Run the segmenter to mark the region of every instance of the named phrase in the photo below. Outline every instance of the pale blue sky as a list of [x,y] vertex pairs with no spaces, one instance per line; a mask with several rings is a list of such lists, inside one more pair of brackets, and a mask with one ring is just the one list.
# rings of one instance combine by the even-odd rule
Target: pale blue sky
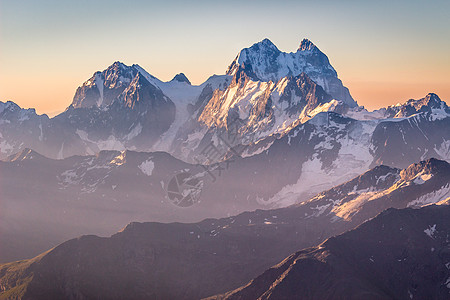
[[94,71],[101,70],[117,60],[130,64],[137,63],[162,80],[170,80],[177,72],[184,72],[193,83],[199,84],[213,73],[222,74],[240,49],[268,37],[283,51],[295,51],[302,38],[308,37],[327,55],[341,78],[359,103],[373,108],[421,96],[433,91],[449,102],[450,94],[450,1],[349,1],[110,1],[34,1],[28,0],[12,1],[0,0],[0,101],[12,100],[25,107],[36,107],[39,113],[62,110],[70,104],[76,87],[91,76]]

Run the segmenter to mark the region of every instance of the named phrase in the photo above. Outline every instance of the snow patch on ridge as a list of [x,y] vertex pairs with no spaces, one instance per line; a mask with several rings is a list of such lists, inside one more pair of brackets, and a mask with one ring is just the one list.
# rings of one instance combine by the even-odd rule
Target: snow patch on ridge
[[[126,149],[125,145],[115,137],[116,136],[111,135],[105,140],[94,141],[88,138],[88,133],[82,130],[81,130],[76,129],[76,133],[80,138],[84,142],[88,143],[88,150],[91,151],[96,152],[99,150],[114,150],[121,151]],[[93,149],[89,147],[89,144],[92,144],[97,145],[98,149]],[[133,150],[134,147],[128,147],[129,150]],[[139,129],[138,125],[133,129]],[[129,135],[132,133],[131,131]],[[132,134],[131,137],[133,137]],[[142,130],[142,125],[141,128]]]
[[100,96],[97,102],[97,106],[99,107],[103,104],[104,96],[103,98],[104,86],[104,81],[101,75],[101,73],[96,73],[95,76],[94,82],[96,86],[98,89]]
[[[7,154],[9,154],[15,149],[13,145],[9,144],[6,140],[2,140],[0,143],[0,152]],[[1,133],[0,135],[0,139],[2,137]]]
[[424,232],[426,234],[431,238],[434,238],[434,234],[438,231],[436,229],[436,225],[435,223],[432,227],[430,224],[429,228],[425,229]]
[[416,184],[422,184],[424,183],[433,177],[433,174],[423,174],[423,171],[422,171],[414,177],[413,182]]
[[[376,126],[377,122],[371,121],[360,122],[360,125],[349,129],[348,134],[342,137],[339,141],[341,146],[337,156],[330,168],[324,168],[322,163],[317,153],[310,159],[302,165],[302,172],[299,178],[295,184],[285,186],[275,195],[267,201],[261,201],[261,204],[269,204],[278,207],[282,207],[298,203],[299,199],[306,199],[334,186],[341,184],[368,170],[373,158],[369,149],[371,135]],[[325,149],[330,147],[332,138],[324,133],[325,138],[320,147]]]
[[439,202],[447,200],[450,196],[450,184],[448,184],[437,190],[432,192],[421,196],[418,198],[408,203],[407,207],[415,207],[420,206],[418,207],[439,203]]
[[148,176],[151,176],[153,172],[154,168],[154,162],[150,159],[147,160],[141,163],[138,167],[142,172],[143,173]]
[[228,85],[231,78],[229,75],[213,76],[200,85],[191,85],[185,82],[173,81],[163,82],[147,73],[144,69],[137,65],[134,65],[143,76],[150,82],[159,88],[165,95],[171,99],[175,106],[175,119],[166,132],[162,134],[158,141],[153,145],[153,150],[164,151],[169,151],[171,146],[175,140],[177,134],[184,124],[192,118],[192,113],[188,109],[189,105],[193,106],[196,102],[207,85],[210,85],[213,90],[223,88]]
[[449,161],[450,159],[450,140],[445,140],[436,148],[435,146],[434,151],[443,159]]
[[[118,140],[115,136],[111,135],[105,140],[101,140],[97,142],[97,144],[100,150],[116,150],[121,151],[126,149],[126,148],[121,141]],[[127,148],[131,150],[133,149]]]
[[139,122],[125,137],[128,141],[134,138],[139,135],[142,131],[142,126]]
[[64,142],[63,142],[57,156],[57,159],[62,159],[64,158],[63,154],[64,150]]
[[39,124],[40,133],[39,137],[39,141],[43,141],[43,132],[42,123]]

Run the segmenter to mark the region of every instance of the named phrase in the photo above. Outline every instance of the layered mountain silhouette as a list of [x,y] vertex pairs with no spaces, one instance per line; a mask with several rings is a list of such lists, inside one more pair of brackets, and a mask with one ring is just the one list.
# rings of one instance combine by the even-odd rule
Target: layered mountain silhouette
[[226,294],[207,299],[291,299],[295,298],[308,299],[448,299],[450,295],[450,246],[448,238],[450,226],[450,206],[430,206],[419,209],[389,209],[353,230],[329,239],[318,246],[302,250],[293,254],[280,263],[269,269],[246,285]]
[[[369,138],[354,125],[356,121],[334,113],[325,113],[295,128],[293,133],[278,139],[268,142],[271,146],[257,154],[243,158],[233,157],[219,165],[188,164],[164,152],[104,151],[92,156],[76,156],[62,160],[48,159],[29,149],[10,157],[8,161],[0,162],[2,173],[9,175],[0,177],[0,192],[3,200],[2,221],[3,235],[12,238],[2,253],[2,261],[29,257],[67,238],[89,232],[105,235],[111,234],[131,221],[141,220],[195,222],[210,217],[220,218],[251,210],[281,207],[300,203],[333,186],[351,179],[369,168],[369,163],[351,159],[353,155],[359,155],[354,144]],[[179,173],[186,173],[197,178],[201,182],[200,193],[196,203],[186,208],[180,208],[168,194],[169,183]],[[342,162],[341,171],[338,175],[332,167],[336,161]],[[37,228],[46,233],[44,238],[30,234]],[[358,188],[351,196],[356,197],[362,188]],[[37,227],[29,220],[34,220],[42,225]],[[339,144],[333,144],[334,137],[340,140]],[[354,138],[348,138],[348,133],[354,134]],[[354,213],[349,209],[343,215]],[[357,206],[354,200],[349,207]],[[257,144],[253,147],[267,147]],[[325,201],[320,206],[329,204]],[[365,194],[360,197],[370,197]]]
[[[21,107],[10,101],[0,103],[0,262],[26,259],[0,265],[0,298],[45,299],[78,298],[198,299],[204,297],[239,299],[287,299],[297,296],[314,299],[358,298],[375,299],[431,298],[444,299],[448,294],[447,258],[446,219],[450,202],[450,107],[434,93],[374,111],[368,111],[354,100],[323,52],[306,38],[295,52],[281,52],[270,40],[265,39],[240,51],[223,75],[213,75],[200,85],[194,85],[181,72],[165,83],[138,66],[115,62],[104,70],[96,72],[76,90],[73,100],[64,112],[52,118]],[[387,246],[376,248],[377,241]]]
[[[77,155],[97,155],[101,150],[118,151],[167,152],[177,159],[193,165],[209,165],[233,160],[238,161],[221,181],[225,185],[234,183],[234,174],[238,173],[248,181],[247,189],[263,179],[267,186],[256,191],[238,193],[232,196],[240,199],[249,197],[251,203],[246,209],[285,206],[303,201],[318,193],[348,180],[374,166],[381,164],[402,168],[420,160],[431,158],[450,160],[449,107],[436,94],[429,94],[424,98],[370,112],[356,105],[326,57],[312,42],[304,39],[296,53],[284,53],[266,39],[241,51],[229,67],[226,75],[211,76],[204,84],[193,86],[182,72],[168,82],[162,82],[137,65],[130,66],[117,62],[101,72],[97,72],[77,90],[72,103],[65,112],[51,119],[44,115],[37,115],[33,109],[23,110],[12,102],[0,103],[0,152],[3,160],[29,148],[49,158],[62,159]],[[233,214],[243,211],[239,205]],[[276,183],[270,178],[281,178]]]
[[[450,165],[446,162],[432,159],[409,166],[403,170],[382,166],[376,167],[346,183],[320,194],[304,203],[284,208],[268,210],[258,210],[220,219],[209,219],[196,223],[131,223],[120,232],[108,238],[85,236],[68,241],[32,259],[1,265],[0,272],[4,295],[21,295],[25,298],[43,299],[75,297],[82,298],[161,298],[196,299],[222,293],[239,287],[296,251],[320,244],[326,239],[354,228],[388,208],[418,208],[435,204],[446,206],[449,202]],[[106,222],[106,215],[99,213],[96,218]],[[344,214],[354,201],[358,206],[352,205],[351,214]],[[448,215],[448,210],[443,209],[443,214]],[[364,193],[373,193],[368,198]],[[64,222],[59,222],[59,226],[64,226]]]

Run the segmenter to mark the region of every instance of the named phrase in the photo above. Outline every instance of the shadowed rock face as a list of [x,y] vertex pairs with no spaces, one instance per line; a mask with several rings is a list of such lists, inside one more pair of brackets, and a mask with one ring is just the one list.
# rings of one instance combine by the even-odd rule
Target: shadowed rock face
[[79,108],[83,107],[86,108],[94,106],[107,106],[114,102],[124,90],[128,88],[138,73],[138,72],[135,68],[129,67],[120,62],[115,62],[102,72],[97,72],[81,86],[77,90],[74,96],[72,104],[73,108]]
[[450,154],[450,124],[450,118],[446,115],[441,118],[437,118],[429,113],[425,112],[424,113],[416,114],[407,118],[395,119],[391,121],[380,122],[375,129],[371,137],[373,159],[373,165],[378,164],[382,164],[395,166],[403,168],[409,165],[408,161],[417,161],[425,158],[438,157],[449,160]]
[[191,83],[188,79],[184,73],[180,73],[176,75],[175,75],[173,79],[171,80],[173,81],[184,82],[190,85]]
[[[413,165],[405,171],[384,166],[377,167],[302,204],[279,209],[259,210],[221,219],[209,219],[195,223],[132,223],[120,232],[108,238],[86,236],[66,242],[34,259],[0,266],[0,277],[5,293],[21,290],[26,295],[35,299],[65,298],[75,295],[80,298],[149,298],[196,299],[232,290],[254,278],[295,251],[319,244],[328,238],[352,229],[390,207],[405,208],[415,199],[435,193],[432,200],[415,203],[414,208],[433,203],[444,204],[439,193],[450,180],[449,163],[432,160]],[[77,218],[79,223],[98,221],[97,227],[124,219],[124,214],[114,214],[132,205],[141,214],[129,212],[131,216],[141,215],[148,209],[149,199],[145,198],[143,203],[119,200],[114,206],[105,198],[106,207],[95,209],[96,214],[92,215],[83,210],[84,219]],[[96,160],[124,165],[109,173],[109,178],[122,178],[120,174],[133,174],[133,167],[148,159],[145,153],[126,153],[122,156],[104,152]],[[357,201],[361,205],[349,215],[341,214],[355,198],[375,192],[380,195],[369,201]],[[77,215],[74,209],[85,202],[79,200],[66,206],[67,212],[60,221],[60,228]],[[137,190],[142,179],[138,177],[130,177],[116,188],[123,194],[127,185]],[[208,196],[210,206],[217,200],[220,207],[233,200],[229,193],[223,197],[219,194]],[[154,171],[171,162],[164,156],[153,154]],[[156,185],[160,178],[149,178],[148,184]],[[92,184],[88,176],[78,185]],[[51,208],[57,205],[57,201],[46,210],[46,217]],[[159,210],[165,207],[152,203]],[[405,172],[409,173],[408,177],[400,177]],[[24,288],[18,287],[26,281]],[[100,203],[89,201],[91,205]],[[107,208],[113,212],[102,211]],[[39,211],[37,206],[34,215]],[[80,173],[84,170],[80,165]]]
[[[242,124],[239,129],[239,135],[246,136],[256,135],[260,132],[278,132],[276,127],[285,122],[289,126],[298,124],[302,118],[306,118],[309,112],[322,105],[332,100],[331,96],[326,93],[321,87],[314,82],[304,73],[295,76],[290,76],[282,79],[274,83],[258,83],[254,81],[245,73],[241,71],[235,75],[232,82],[226,90],[216,92],[203,110],[199,118],[200,122],[204,123],[209,127],[228,128],[235,119],[239,118]],[[255,98],[255,101],[249,103],[248,98]]]
[[140,72],[138,66],[127,66],[119,62],[115,63],[102,72],[97,72],[77,90],[72,104],[66,111],[54,118],[56,124],[63,128],[71,128],[85,143],[91,141],[93,145],[98,141],[110,141],[106,148],[113,150],[121,150],[126,147],[141,149],[149,149],[171,125],[175,119],[175,105],[151,79]]
[[410,209],[397,210],[390,209],[351,231],[329,239],[319,246],[303,250],[291,255],[279,264],[269,269],[244,286],[226,294],[208,299],[390,299],[448,299],[450,295],[449,277],[450,245],[448,238],[450,226],[450,206],[429,206],[418,210]]

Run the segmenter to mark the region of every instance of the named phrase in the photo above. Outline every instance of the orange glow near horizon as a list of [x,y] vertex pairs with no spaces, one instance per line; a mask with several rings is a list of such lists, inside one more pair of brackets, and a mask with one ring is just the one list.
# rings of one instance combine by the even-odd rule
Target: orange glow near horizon
[[76,89],[96,71],[102,70],[118,60],[128,65],[137,63],[151,74],[166,82],[182,71],[193,84],[200,84],[212,74],[223,74],[240,49],[268,37],[282,52],[296,51],[302,38],[308,38],[328,56],[339,77],[357,102],[370,110],[423,97],[430,92],[436,93],[443,101],[450,102],[450,20],[450,0],[425,1],[416,0],[344,1],[291,1],[277,1],[261,0],[257,5],[252,1],[203,1],[197,5],[185,1],[171,0],[160,2],[138,0],[131,2],[112,0],[100,0],[87,3],[75,1],[69,5],[60,1],[48,0],[36,1],[0,1],[0,101],[10,100],[25,108],[35,108],[37,112],[53,115],[64,110],[71,102]]
[[429,93],[435,93],[444,101],[448,103],[448,99],[450,99],[450,86],[447,84],[438,84],[406,83],[402,84],[390,82],[372,82],[357,81],[351,82],[346,86],[350,89],[351,96],[358,101],[358,104],[363,106],[369,110],[373,110],[399,103],[403,103],[410,99],[419,99],[424,97]]

